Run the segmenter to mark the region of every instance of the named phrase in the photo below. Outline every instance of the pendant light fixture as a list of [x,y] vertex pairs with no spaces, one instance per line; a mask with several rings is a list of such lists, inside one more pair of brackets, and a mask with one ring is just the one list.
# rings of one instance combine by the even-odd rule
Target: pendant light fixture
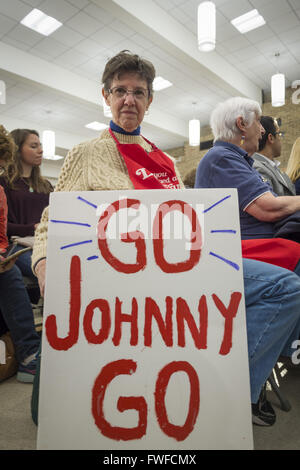
[[[272,106],[275,107],[283,106],[285,103],[285,78],[284,74],[278,72],[272,76],[271,79],[271,96]],[[278,57],[281,55],[278,53],[276,53],[275,56],[277,59],[277,63],[278,61]],[[278,71],[278,67],[277,65],[277,69]]]
[[4,81],[0,80],[0,104],[6,104],[6,86]]
[[199,50],[203,52],[207,52],[211,51],[215,49],[216,39],[216,8],[214,3],[210,1],[205,1],[198,5],[198,46]]
[[[200,122],[198,119],[194,118],[190,120],[189,121],[189,146],[198,147],[200,146]],[[196,104],[197,103],[192,103],[195,108]]]
[[43,149],[43,154],[45,158],[54,160],[55,158],[55,132],[50,130],[47,130],[43,131],[42,139]]

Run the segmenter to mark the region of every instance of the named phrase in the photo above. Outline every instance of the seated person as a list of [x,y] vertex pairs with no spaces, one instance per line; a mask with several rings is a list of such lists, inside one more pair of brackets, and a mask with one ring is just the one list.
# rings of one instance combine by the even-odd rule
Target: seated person
[[[102,93],[112,112],[113,119],[108,130],[104,130],[100,137],[78,145],[68,153],[62,168],[55,191],[77,191],[143,189],[175,189],[184,187],[174,164],[168,155],[158,149],[140,134],[140,125],[153,99],[153,91],[152,86],[155,75],[155,69],[151,63],[127,51],[122,51],[107,62],[102,79],[104,85]],[[265,399],[264,392],[260,396],[263,385],[269,376],[280,353],[291,357],[292,351],[291,346],[293,339],[299,338],[300,326],[300,279],[293,273],[279,267],[246,258],[243,263],[248,338],[252,408],[254,421],[258,424],[267,425],[273,424],[276,418],[275,413]],[[45,209],[35,234],[35,242],[33,252],[32,265],[38,277],[42,293],[45,285],[47,234],[48,230],[48,209]],[[175,183],[167,184],[154,175],[166,174]],[[278,288],[274,296],[274,283]]]
[[[35,330],[33,314],[30,301],[24,285],[22,275],[19,269],[14,264],[14,262],[10,262],[6,267],[0,266],[0,309],[5,323],[10,331],[11,337],[15,347],[18,366],[17,381],[32,383],[33,381],[36,369],[36,354],[39,347],[40,341],[39,337]],[[8,245],[8,241],[6,236],[7,216],[7,206],[5,193],[1,185],[0,187],[0,255],[6,252]],[[13,142],[3,126],[0,126],[0,167],[5,166],[11,157],[15,147]]]
[[286,173],[294,184],[295,186],[296,191],[296,195],[300,195],[300,137],[298,137],[294,143],[291,152],[288,162]]
[[[40,168],[43,152],[38,132],[34,130],[22,129],[15,129],[10,133],[17,147],[17,151],[15,152],[4,173],[0,178],[0,183],[4,188],[6,195],[8,207],[8,221],[7,232],[8,238],[13,236],[24,237],[33,236],[43,210],[49,203],[49,194],[53,189],[51,183],[42,177],[40,172]],[[30,251],[21,255],[16,262],[23,275],[29,277],[33,277],[31,266],[31,253]],[[22,245],[17,245],[16,250],[24,248]]]
[[281,139],[283,134],[279,129],[276,119],[269,116],[262,116],[260,120],[265,132],[259,141],[259,152],[255,152],[252,156],[254,160],[253,168],[257,170],[263,178],[263,180],[270,183],[274,192],[279,196],[288,196],[295,195],[295,186],[287,175],[280,171],[278,163],[275,159],[281,156]]
[[186,189],[189,189],[194,188],[195,181],[196,169],[197,168],[194,168],[188,172],[184,179],[184,184]]
[[261,110],[258,103],[249,99],[236,97],[219,104],[211,116],[211,125],[214,136],[214,145],[202,159],[197,168],[195,188],[237,188],[238,192],[241,230],[241,239],[251,239],[274,238],[276,231],[275,223],[295,213],[300,210],[300,196],[277,196],[272,189],[269,183],[264,181],[258,172],[253,167],[253,160],[252,155],[258,150],[259,140],[265,131],[260,122]]

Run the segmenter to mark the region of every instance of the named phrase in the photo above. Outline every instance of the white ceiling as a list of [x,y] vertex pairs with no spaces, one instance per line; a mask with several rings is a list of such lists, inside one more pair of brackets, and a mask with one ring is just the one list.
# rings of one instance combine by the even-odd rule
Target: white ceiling
[[[128,49],[141,55],[154,63],[157,73],[173,83],[172,87],[156,93],[148,115],[145,119],[142,129],[145,136],[164,149],[180,146],[188,139],[188,120],[192,117],[200,118],[202,126],[208,124],[210,114],[215,105],[228,97],[242,95],[261,101],[261,90],[270,91],[270,76],[278,70],[285,73],[288,87],[295,80],[300,79],[300,0],[214,0],[217,8],[217,43],[215,52],[202,53],[197,50],[197,14],[198,0],[0,0],[0,78],[7,84],[7,105],[0,105],[1,121],[10,130],[16,127],[30,127],[41,131],[48,128],[56,130],[57,146],[68,149],[77,143],[97,136],[97,132],[84,128],[85,124],[95,120],[108,123],[110,119],[104,118],[101,100],[101,76],[107,59],[121,50]],[[63,26],[47,38],[27,28],[18,22],[35,7],[63,22]],[[242,36],[231,24],[230,20],[249,11],[256,7],[267,24]],[[275,59],[275,52],[280,52],[279,60]]]

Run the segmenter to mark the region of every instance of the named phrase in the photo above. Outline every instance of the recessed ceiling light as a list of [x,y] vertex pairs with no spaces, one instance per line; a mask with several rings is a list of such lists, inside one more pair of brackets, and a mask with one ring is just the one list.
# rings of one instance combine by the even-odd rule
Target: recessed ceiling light
[[155,78],[153,82],[153,87],[154,91],[158,91],[169,87],[173,85],[171,82],[159,76]]
[[103,130],[109,127],[108,126],[107,124],[106,124],[95,121],[85,125],[85,127],[89,128],[90,129],[98,131]]
[[63,156],[55,155],[54,155],[51,157],[43,156],[44,159],[51,160],[59,160],[64,158]]
[[254,9],[249,12],[234,19],[231,22],[239,32],[243,33],[243,34],[259,27],[265,24],[266,23],[264,19],[259,13],[256,9]]
[[52,17],[47,15],[41,11],[37,9],[33,9],[30,13],[21,20],[20,23],[29,28],[43,35],[48,36],[51,34],[61,26],[62,26],[62,23]]

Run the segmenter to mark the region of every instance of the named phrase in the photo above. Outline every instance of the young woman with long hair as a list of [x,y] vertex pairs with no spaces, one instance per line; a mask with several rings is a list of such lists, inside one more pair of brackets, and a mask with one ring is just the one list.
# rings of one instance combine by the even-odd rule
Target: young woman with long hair
[[[7,232],[8,238],[15,236],[22,237],[33,236],[40,219],[43,209],[49,205],[49,194],[53,189],[51,183],[42,177],[40,169],[43,152],[38,132],[36,130],[24,129],[15,129],[10,134],[17,147],[17,151],[15,152],[4,173],[0,178],[0,183],[4,188],[6,195],[8,207],[8,215]],[[31,252],[27,252],[18,258],[17,264],[23,275],[32,277],[33,275],[31,268]],[[21,245],[16,248],[21,249]]]
[[[35,329],[33,313],[29,297],[25,287],[20,269],[14,263],[14,261],[10,261],[8,265],[0,265],[0,335],[9,330],[15,347],[18,364],[17,381],[32,383],[36,372],[36,355],[40,343],[40,339]],[[10,162],[15,151],[15,145],[13,140],[4,127],[0,125],[0,170],[5,169]],[[7,253],[9,244],[6,236],[7,216],[7,206],[5,192],[0,184],[0,258]],[[8,374],[7,376],[1,379],[8,378]]]

